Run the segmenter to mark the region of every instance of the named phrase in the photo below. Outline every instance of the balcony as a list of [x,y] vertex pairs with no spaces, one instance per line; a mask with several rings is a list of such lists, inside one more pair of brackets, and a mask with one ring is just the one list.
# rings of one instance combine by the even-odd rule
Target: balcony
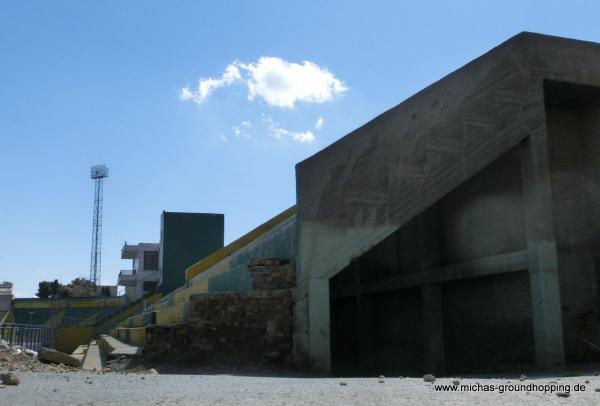
[[122,248],[121,255],[121,259],[133,259],[137,258],[138,252],[138,245],[133,245],[125,244]]
[[137,282],[138,278],[138,277],[135,270],[128,269],[130,270],[121,270],[118,277],[118,285],[125,286],[135,286]]

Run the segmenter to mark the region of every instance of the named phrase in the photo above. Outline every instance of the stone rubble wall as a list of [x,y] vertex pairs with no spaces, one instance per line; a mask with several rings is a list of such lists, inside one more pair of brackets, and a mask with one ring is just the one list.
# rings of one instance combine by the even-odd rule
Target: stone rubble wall
[[251,260],[248,266],[251,275],[252,285],[254,290],[267,290],[290,289],[295,287],[295,267],[293,263],[287,263],[277,259],[265,259],[259,258]]
[[242,365],[247,366],[261,366],[267,364],[292,364],[292,344],[293,292],[295,268],[293,263],[283,263],[278,260],[251,260],[249,266],[255,291],[248,292],[206,293],[191,295],[189,301],[188,324],[171,328],[157,327],[149,329],[146,336],[146,352],[150,354],[162,352],[166,355],[177,349],[185,349],[188,358],[196,363],[214,366]]

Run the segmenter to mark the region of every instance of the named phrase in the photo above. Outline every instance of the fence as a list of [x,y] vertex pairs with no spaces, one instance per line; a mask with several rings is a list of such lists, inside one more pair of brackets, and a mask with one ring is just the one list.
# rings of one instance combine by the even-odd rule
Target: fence
[[55,326],[33,325],[6,323],[4,324],[0,324],[0,339],[4,340],[11,346],[19,345],[26,348],[38,351],[43,347],[55,348],[57,328]]

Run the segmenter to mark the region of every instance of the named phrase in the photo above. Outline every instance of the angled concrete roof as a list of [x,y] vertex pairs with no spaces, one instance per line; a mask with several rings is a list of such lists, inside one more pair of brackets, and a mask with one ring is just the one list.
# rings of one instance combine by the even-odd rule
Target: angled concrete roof
[[545,138],[544,80],[551,80],[600,86],[600,44],[524,32],[515,36],[421,91],[297,165],[298,215],[300,226],[300,263],[302,278],[329,278],[341,270],[354,258],[366,251],[528,136]]

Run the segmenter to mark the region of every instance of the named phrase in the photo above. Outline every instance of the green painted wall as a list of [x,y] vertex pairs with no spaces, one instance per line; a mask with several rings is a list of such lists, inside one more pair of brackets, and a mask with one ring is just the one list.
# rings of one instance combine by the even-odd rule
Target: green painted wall
[[240,292],[252,291],[252,283],[247,264],[252,258],[264,258],[295,259],[297,250],[297,228],[296,217],[294,216],[259,238],[253,243],[237,251],[231,255],[229,263],[230,271],[211,278],[208,282],[208,291],[212,293],[229,291]]
[[224,246],[224,214],[162,212],[161,219],[161,239],[162,279],[161,290],[165,295],[185,284],[185,269]]

